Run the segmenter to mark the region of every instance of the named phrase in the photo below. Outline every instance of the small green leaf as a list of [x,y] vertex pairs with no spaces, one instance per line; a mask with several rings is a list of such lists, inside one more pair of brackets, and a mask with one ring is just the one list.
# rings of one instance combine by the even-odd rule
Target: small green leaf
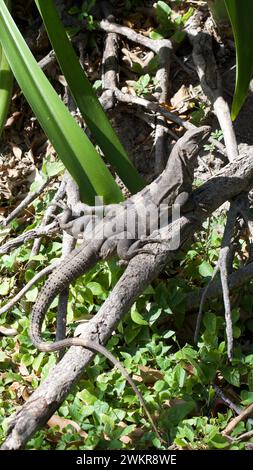
[[63,163],[60,161],[57,161],[53,162],[47,162],[46,164],[46,168],[47,174],[49,178],[56,176],[60,174],[64,171],[65,168]]
[[240,338],[241,334],[241,328],[237,327],[239,326],[234,325],[233,328],[233,338],[237,339]]
[[92,281],[92,282],[87,283],[86,289],[87,288],[91,291],[93,295],[98,296],[104,296],[102,295],[106,294],[105,289],[99,283],[95,282]]
[[206,261],[204,261],[200,264],[199,269],[199,274],[203,277],[211,277],[213,272],[213,267]]
[[38,372],[42,364],[44,356],[44,353],[42,352],[40,352],[35,358],[32,363],[33,369],[37,372]]
[[25,365],[26,366],[30,366],[33,362],[34,359],[32,355],[28,353],[27,354],[23,354],[21,358],[21,363]]
[[168,420],[169,425],[176,425],[181,421],[196,407],[195,402],[191,401],[190,401],[177,405],[176,405],[169,409],[166,413],[166,417]]
[[227,367],[223,367],[221,370],[223,377],[231,384],[237,387],[241,386],[240,385],[240,373],[238,369],[235,369]]
[[174,379],[179,387],[181,388],[183,387],[187,376],[186,372],[182,366],[178,365],[177,365],[174,370]]
[[249,387],[249,390],[252,391],[253,391],[253,370],[251,370],[248,374],[247,382]]
[[179,44],[181,44],[184,40],[186,36],[186,33],[183,31],[177,30],[179,31],[177,31],[171,36],[171,40],[173,40]]
[[0,287],[0,294],[1,296],[5,296],[9,293],[11,286],[10,280],[3,280],[5,281],[1,282]]
[[163,26],[167,26],[168,20],[171,14],[172,10],[168,4],[162,1],[158,1],[156,4],[156,15],[158,23]]
[[131,317],[133,322],[139,325],[148,325],[148,323],[136,309],[136,308],[134,305],[131,309]]
[[150,35],[149,35],[151,39],[156,40],[164,39],[164,36],[160,33],[156,31],[151,31]]
[[34,287],[28,291],[25,295],[26,299],[30,302],[35,302],[36,298],[37,300],[38,292],[38,288],[36,287]]
[[252,404],[253,402],[253,391],[251,391],[243,390],[240,395],[241,396],[242,404],[246,406],[248,406]]
[[211,443],[215,448],[219,449],[223,449],[229,446],[229,443],[227,439],[221,435],[217,433],[212,439],[207,442]]
[[165,381],[163,380],[159,380],[155,382],[154,387],[154,388],[156,392],[160,392],[165,388],[163,387],[167,387],[167,385]]
[[217,325],[216,319],[216,315],[212,313],[209,312],[204,315],[203,322],[205,326],[209,333],[214,334],[216,333],[216,323]]

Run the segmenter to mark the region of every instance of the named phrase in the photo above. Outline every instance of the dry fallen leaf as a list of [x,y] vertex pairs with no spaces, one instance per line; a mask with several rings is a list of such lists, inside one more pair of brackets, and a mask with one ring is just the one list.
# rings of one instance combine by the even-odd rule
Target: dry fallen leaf
[[47,423],[50,428],[56,426],[58,426],[60,431],[63,432],[64,428],[65,428],[69,425],[71,425],[75,430],[82,438],[86,439],[88,435],[87,434],[86,432],[82,430],[80,426],[74,421],[61,417],[58,415],[54,414],[48,421]]
[[21,148],[16,145],[15,143],[11,142],[10,141],[10,145],[12,149],[12,151],[14,155],[17,159],[21,159],[22,155],[22,153],[23,153]]
[[19,111],[14,112],[9,118],[8,118],[4,127],[5,127],[5,129],[12,127],[13,124],[21,117],[23,113]]
[[189,89],[184,85],[181,86],[181,87],[174,95],[171,99],[171,103],[174,109],[180,112],[181,113],[187,111],[189,108],[189,100],[191,96],[190,93]]
[[164,373],[158,370],[145,366],[140,366],[141,376],[145,384],[153,384],[158,380],[162,380],[164,376]]

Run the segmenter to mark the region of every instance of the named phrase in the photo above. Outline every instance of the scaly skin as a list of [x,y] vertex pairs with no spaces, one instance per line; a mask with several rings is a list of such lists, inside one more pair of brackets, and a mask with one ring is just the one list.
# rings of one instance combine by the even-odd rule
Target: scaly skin
[[[96,264],[100,259],[105,258],[113,253],[120,243],[115,236],[111,241],[101,236],[89,242],[85,242],[78,248],[72,251],[59,265],[50,276],[40,292],[32,310],[30,329],[30,334],[33,344],[41,351],[48,352],[55,351],[72,346],[81,346],[95,352],[99,352],[111,361],[119,370],[134,390],[156,434],[160,438],[158,431],[141,395],[128,373],[116,358],[103,346],[97,343],[79,338],[71,338],[51,343],[44,342],[41,333],[42,324],[48,309],[55,297],[70,284]],[[199,147],[207,138],[210,132],[210,128],[207,126],[189,131],[180,139],[174,147],[165,170],[156,180],[139,193],[130,198],[125,204],[131,205],[134,209],[140,200],[149,203],[150,200],[158,206],[162,201],[170,205],[176,200],[183,207],[190,194],[193,175],[193,168]],[[109,217],[102,222],[110,225],[115,223],[115,218]],[[133,250],[131,256],[141,252],[146,250]],[[126,247],[126,256],[129,260],[128,247]],[[120,205],[124,209],[124,203]]]

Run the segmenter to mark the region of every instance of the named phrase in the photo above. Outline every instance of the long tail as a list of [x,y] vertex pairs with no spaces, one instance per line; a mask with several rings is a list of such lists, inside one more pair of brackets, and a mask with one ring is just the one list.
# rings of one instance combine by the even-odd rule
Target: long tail
[[96,264],[99,259],[98,249],[93,249],[86,245],[86,249],[81,245],[80,247],[72,251],[56,268],[50,276],[42,288],[34,305],[32,310],[30,326],[30,337],[35,344],[38,338],[37,336],[41,329],[45,316],[50,305],[56,296],[70,284]]
[[141,394],[126,370],[118,360],[103,346],[92,341],[87,341],[80,338],[71,338],[51,343],[44,342],[41,336],[41,330],[44,319],[48,309],[54,298],[72,282],[85,272],[95,265],[99,259],[98,250],[86,247],[84,251],[82,246],[74,250],[61,262],[47,280],[40,292],[32,310],[30,325],[30,333],[31,339],[35,347],[44,352],[49,352],[56,351],[73,346],[81,346],[85,348],[102,354],[115,365],[129,383],[139,400],[159,440],[161,440],[160,436],[152,417],[149,412]]
[[81,346],[87,349],[101,354],[107,358],[120,372],[127,381],[132,388],[145,412],[150,423],[156,435],[160,441],[162,441],[161,437],[156,426],[152,417],[148,410],[143,397],[136,386],[131,377],[123,366],[105,347],[98,343],[80,338],[70,338],[62,340],[52,343],[44,342],[40,336],[39,331],[35,338],[33,335],[33,343],[40,351],[47,352],[58,351],[64,348],[68,348],[72,346]]

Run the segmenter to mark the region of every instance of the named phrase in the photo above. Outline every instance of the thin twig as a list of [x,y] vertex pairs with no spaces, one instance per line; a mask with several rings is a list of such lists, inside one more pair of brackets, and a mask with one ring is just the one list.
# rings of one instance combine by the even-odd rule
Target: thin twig
[[[162,103],[166,103],[168,98],[169,84],[169,79],[171,56],[171,47],[161,47],[158,53],[159,60],[159,64],[158,69],[156,73],[156,80],[158,84],[155,94],[157,101]],[[157,115],[157,120],[154,143],[155,149],[155,174],[159,175],[164,169],[167,152],[166,144],[167,142],[167,136],[166,127],[158,121],[165,121],[165,117]]]
[[238,415],[241,413],[242,409],[242,408],[233,403],[229,398],[225,396],[221,389],[215,384],[213,386],[215,390],[216,394],[225,404],[229,406],[230,410],[231,409]]
[[[57,191],[56,192],[52,200],[52,204],[48,206],[42,219],[40,223],[40,227],[46,226],[50,221],[56,209],[54,205],[53,204],[57,202],[63,198],[65,194],[66,180],[66,171]],[[34,241],[30,256],[31,263],[33,261],[33,257],[37,255],[39,252],[42,239],[43,238],[38,238]]]
[[194,337],[194,341],[197,342],[199,334],[204,304],[210,286],[217,273],[220,271],[223,296],[225,311],[226,328],[227,340],[227,346],[228,356],[229,360],[232,360],[233,338],[232,328],[231,313],[231,309],[229,297],[228,276],[227,264],[228,256],[233,235],[234,226],[236,221],[238,211],[236,207],[232,207],[231,211],[229,211],[226,223],[220,252],[218,261],[211,279],[206,287],[202,296],[198,315],[196,325],[195,333]]
[[[195,128],[196,126],[188,121],[183,120],[177,115],[168,111],[167,109],[155,102],[146,100],[146,99],[141,97],[135,96],[125,93],[118,89],[114,89],[115,97],[116,95],[117,100],[123,103],[136,105],[159,114],[163,116],[168,120],[173,122],[181,127],[185,128],[187,130]],[[224,155],[226,155],[226,150],[223,144],[215,139],[209,136],[209,142],[213,144],[217,149],[219,151]]]
[[1,223],[4,227],[6,226],[34,201],[37,197],[41,195],[41,194],[51,181],[49,177],[41,186],[40,188],[34,191],[29,192],[26,196],[20,203]]
[[0,315],[6,312],[19,302],[19,301],[32,286],[43,277],[46,275],[50,274],[59,263],[61,261],[57,261],[51,265],[47,266],[38,273],[20,290],[17,295],[13,298],[6,304],[0,309]]
[[229,106],[223,97],[222,90],[221,79],[213,52],[211,35],[201,29],[198,12],[188,20],[185,29],[193,48],[192,54],[202,88],[204,92],[211,102],[223,132],[228,158],[231,161],[238,156],[238,149],[235,135],[230,114]]
[[168,39],[164,39],[154,40],[135,32],[133,29],[123,26],[117,24],[106,20],[103,20],[99,23],[99,27],[104,31],[108,33],[114,33],[122,35],[131,41],[139,44],[153,51],[158,54],[160,49],[164,47],[167,48],[173,49],[171,41]]
[[30,240],[40,237],[45,236],[51,236],[55,235],[58,231],[58,224],[55,222],[51,222],[53,223],[46,225],[48,226],[39,227],[35,229],[32,229],[22,234],[14,239],[9,241],[5,244],[0,247],[0,255],[6,254],[10,252],[10,251],[23,244]]
[[[189,293],[186,298],[186,311],[189,312],[194,311],[199,305],[205,294],[205,302],[208,300],[221,297],[222,295],[222,287],[220,281],[208,285],[208,291],[209,292],[205,293],[207,286],[199,291]],[[228,282],[229,290],[232,291],[237,288],[241,287],[245,285],[253,279],[253,261],[247,265],[230,274],[228,278]]]

